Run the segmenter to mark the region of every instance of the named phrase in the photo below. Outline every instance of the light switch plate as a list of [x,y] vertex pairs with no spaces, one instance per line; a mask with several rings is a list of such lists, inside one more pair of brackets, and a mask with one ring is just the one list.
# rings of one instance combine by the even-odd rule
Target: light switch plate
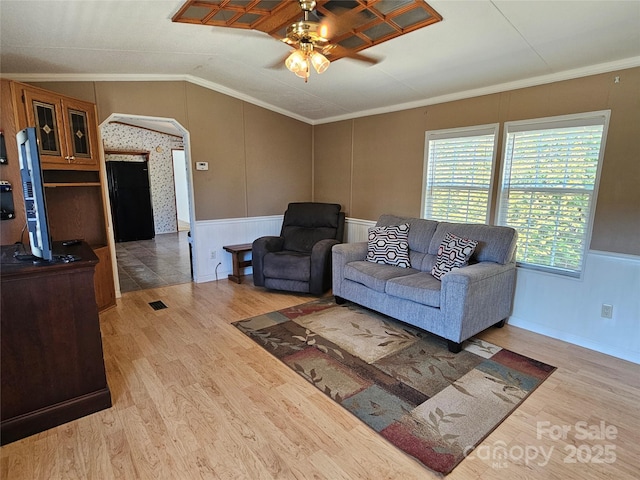
[[203,171],[208,170],[209,166],[208,167],[208,162],[196,162],[196,170],[198,170]]

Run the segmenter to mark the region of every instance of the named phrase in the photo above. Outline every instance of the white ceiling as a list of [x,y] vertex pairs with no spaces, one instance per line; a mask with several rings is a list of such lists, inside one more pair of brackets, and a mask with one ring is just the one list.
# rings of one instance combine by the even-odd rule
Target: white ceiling
[[375,66],[345,58],[334,62],[322,76],[313,72],[307,84],[285,68],[269,68],[289,51],[286,45],[261,32],[170,22],[183,0],[0,0],[0,72],[4,76],[26,81],[53,80],[187,80],[314,124],[432,103],[625,68],[640,66],[640,0],[604,1],[475,0],[471,1],[435,0],[427,2],[442,15],[443,21],[363,51],[382,60]]

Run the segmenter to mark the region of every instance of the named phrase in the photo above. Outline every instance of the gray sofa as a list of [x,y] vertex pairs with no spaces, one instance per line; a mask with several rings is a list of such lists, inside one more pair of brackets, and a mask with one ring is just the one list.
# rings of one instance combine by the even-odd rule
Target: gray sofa
[[[382,214],[376,226],[410,225],[408,236],[409,255],[411,266],[407,268],[367,261],[368,242],[337,244],[332,248],[333,292],[339,304],[347,300],[377,311],[447,339],[449,351],[456,353],[460,351],[465,340],[493,325],[502,326],[512,310],[516,273],[515,257],[517,233],[513,228],[487,225],[450,223]],[[447,232],[478,241],[477,245],[468,265],[451,271],[438,280],[430,273],[436,261],[438,249]]]

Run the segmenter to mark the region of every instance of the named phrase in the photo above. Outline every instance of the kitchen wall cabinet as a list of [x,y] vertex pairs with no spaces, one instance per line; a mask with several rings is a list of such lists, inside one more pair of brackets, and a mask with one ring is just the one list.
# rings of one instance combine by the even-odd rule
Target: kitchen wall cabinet
[[27,125],[36,127],[40,148],[43,169],[64,169],[99,170],[99,157],[97,149],[97,126],[94,104],[74,99],[33,87],[20,85],[18,91],[25,108]]
[[[54,241],[77,239],[85,241],[93,250],[100,261],[95,270],[94,284],[96,301],[99,309],[103,310],[115,305],[115,290],[111,251],[111,236],[108,229],[107,200],[103,186],[105,177],[98,140],[96,109],[93,104],[13,81],[2,80],[2,124],[8,151],[14,159],[2,168],[3,180],[8,180],[13,185],[21,185],[15,136],[18,131],[29,126],[36,126],[42,163],[50,234]],[[25,214],[21,213],[8,229],[3,228],[0,234],[2,246],[26,240],[21,233]],[[14,201],[16,210],[24,209],[22,194],[16,187]]]

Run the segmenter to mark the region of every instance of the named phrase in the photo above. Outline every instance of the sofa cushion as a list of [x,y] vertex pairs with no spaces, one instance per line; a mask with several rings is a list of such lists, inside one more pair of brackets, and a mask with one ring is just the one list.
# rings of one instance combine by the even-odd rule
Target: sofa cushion
[[416,268],[423,272],[427,272],[430,276],[432,269],[436,262],[437,255],[428,254],[424,254],[421,261],[420,266],[414,264]]
[[418,273],[418,270],[411,268],[406,268],[364,261],[355,261],[347,264],[344,268],[344,278],[364,285],[376,291],[384,293],[386,283],[389,279]]
[[515,252],[517,239],[517,234],[516,230],[510,227],[479,224],[469,224],[440,222],[431,240],[428,253],[437,254],[438,249],[447,232],[465,238],[475,239],[478,243],[469,263],[488,261],[503,264],[509,263],[513,258]]
[[366,260],[370,262],[392,265],[407,268],[411,266],[409,255],[408,235],[409,229],[409,225],[405,223],[397,226],[379,226],[370,228],[368,232],[368,250]]
[[409,247],[410,251],[414,251],[424,253],[430,253],[429,250],[430,243],[438,225],[438,221],[408,217],[403,217],[387,214],[383,214],[378,218],[377,226],[382,226],[399,225],[407,222],[410,226],[408,237]]
[[431,275],[437,279],[441,279],[442,276],[452,270],[466,266],[478,243],[477,241],[460,237],[451,233],[447,233],[444,238],[438,250],[436,262],[431,271]]
[[298,252],[285,251],[267,253],[264,257],[264,261],[263,271],[265,277],[275,278],[308,282],[310,277],[310,272],[311,266],[310,255],[302,254]]
[[393,296],[434,307],[440,307],[441,287],[441,282],[436,279],[428,272],[421,272],[416,274],[390,279],[386,285],[386,293]]

